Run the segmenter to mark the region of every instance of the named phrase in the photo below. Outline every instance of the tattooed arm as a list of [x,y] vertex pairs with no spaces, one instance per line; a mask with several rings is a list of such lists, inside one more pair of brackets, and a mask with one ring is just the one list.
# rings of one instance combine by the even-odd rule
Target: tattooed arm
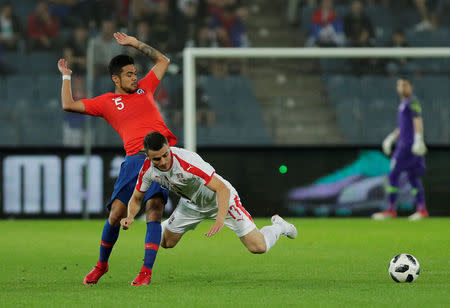
[[143,53],[149,57],[155,64],[155,65],[152,69],[158,79],[161,80],[166,72],[169,64],[171,60],[165,56],[161,53],[152,47],[138,40],[134,36],[129,36],[125,33],[115,32],[114,36],[119,44],[125,46],[130,46],[135,48]]

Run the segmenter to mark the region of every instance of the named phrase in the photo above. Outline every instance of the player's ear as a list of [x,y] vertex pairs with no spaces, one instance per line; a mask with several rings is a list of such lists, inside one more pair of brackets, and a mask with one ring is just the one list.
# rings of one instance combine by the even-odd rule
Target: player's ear
[[120,84],[120,77],[117,75],[112,75],[111,78],[114,84],[116,85]]

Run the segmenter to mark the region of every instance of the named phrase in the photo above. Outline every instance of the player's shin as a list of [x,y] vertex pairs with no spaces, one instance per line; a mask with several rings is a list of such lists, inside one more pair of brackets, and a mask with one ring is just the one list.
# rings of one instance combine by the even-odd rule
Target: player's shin
[[419,211],[425,211],[426,209],[424,191],[422,183],[420,177],[410,177],[409,179],[411,184],[414,188],[411,193],[415,196],[416,207],[417,206],[416,210]]
[[270,226],[264,226],[264,227],[260,229],[260,231],[263,235],[266,243],[266,253],[270,248],[275,245],[283,231],[282,227],[278,224],[274,224]]
[[144,267],[152,270],[156,257],[160,245],[161,239],[161,223],[156,221],[147,223],[147,230],[145,240],[145,248]]
[[395,203],[397,199],[398,194],[399,180],[399,176],[398,172],[394,170],[389,175],[389,184],[386,189],[387,195],[388,193],[388,198],[389,202],[387,210],[390,211],[395,211]]
[[100,253],[99,262],[107,262],[109,258],[114,245],[118,238],[120,229],[120,226],[114,226],[110,225],[109,221],[107,220],[104,226],[102,234],[100,249]]

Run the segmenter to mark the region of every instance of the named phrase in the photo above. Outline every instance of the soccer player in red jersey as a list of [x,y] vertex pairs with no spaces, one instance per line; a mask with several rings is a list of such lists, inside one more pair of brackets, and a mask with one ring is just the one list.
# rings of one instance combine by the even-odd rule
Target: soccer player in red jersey
[[[149,131],[158,131],[166,137],[172,146],[176,143],[177,139],[165,124],[152,96],[168,68],[170,60],[158,51],[133,37],[126,34],[117,32],[114,36],[118,44],[135,48],[148,56],[155,64],[148,74],[139,81],[133,58],[126,55],[118,55],[110,61],[109,70],[115,89],[114,93],[106,93],[92,99],[73,100],[70,81],[72,72],[65,59],[59,59],[58,68],[62,75],[62,108],[67,111],[102,117],[118,132],[122,139],[127,156],[121,167],[119,175],[114,186],[114,191],[108,204],[109,217],[104,226],[101,239],[99,260],[94,268],[84,279],[83,283],[87,285],[96,283],[109,269],[108,260],[119,233],[121,219],[127,216],[127,206],[134,189],[139,172],[146,157],[143,148],[143,139]],[[148,284],[151,279],[151,273],[161,239],[161,221],[164,205],[167,201],[168,190],[155,182],[145,195],[144,202],[146,210],[147,231],[145,239],[145,250],[144,265],[132,285]]]

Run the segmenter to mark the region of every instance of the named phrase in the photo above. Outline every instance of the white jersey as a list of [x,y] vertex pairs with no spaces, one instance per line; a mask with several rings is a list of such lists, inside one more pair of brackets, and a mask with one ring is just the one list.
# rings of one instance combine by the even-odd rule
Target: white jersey
[[166,187],[184,199],[185,199],[184,205],[194,210],[201,212],[206,212],[218,208],[216,196],[215,192],[206,187],[214,175],[220,179],[230,190],[230,204],[234,204],[234,200],[237,196],[237,192],[231,184],[215,173],[214,168],[206,162],[196,153],[177,147],[170,147],[172,159],[172,164],[168,171],[162,172],[154,166],[149,158],[145,160],[138,177],[136,188],[139,191],[145,193],[149,188],[152,181],[157,182]]

